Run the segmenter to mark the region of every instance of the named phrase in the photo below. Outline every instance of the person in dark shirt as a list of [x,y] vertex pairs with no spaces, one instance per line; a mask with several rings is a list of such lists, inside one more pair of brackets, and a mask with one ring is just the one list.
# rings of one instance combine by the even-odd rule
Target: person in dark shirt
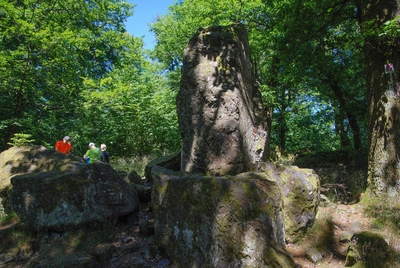
[[109,154],[106,150],[106,146],[105,144],[101,144],[100,148],[101,150],[101,156],[102,160],[104,163],[108,163],[109,165]]

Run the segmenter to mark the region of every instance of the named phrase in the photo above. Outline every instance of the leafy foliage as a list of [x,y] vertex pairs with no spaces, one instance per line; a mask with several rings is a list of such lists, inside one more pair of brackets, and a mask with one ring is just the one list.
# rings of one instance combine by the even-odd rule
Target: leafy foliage
[[125,44],[120,41],[124,31],[124,21],[126,17],[132,14],[132,5],[119,1],[100,1],[88,2],[83,0],[58,2],[50,1],[5,1],[0,8],[0,81],[0,94],[4,97],[0,100],[3,111],[0,116],[1,121],[0,134],[1,148],[4,149],[8,140],[21,130],[31,134],[38,143],[46,144],[50,140],[56,140],[70,129],[70,122],[77,119],[76,111],[80,105],[82,98],[82,86],[85,78],[101,78],[118,65]]
[[179,69],[183,50],[187,42],[199,27],[211,25],[226,25],[243,22],[247,29],[252,50],[255,69],[266,107],[273,110],[271,136],[272,147],[279,147],[284,152],[292,152],[306,148],[313,150],[333,150],[349,146],[360,148],[366,144],[366,137],[362,130],[366,129],[366,109],[365,82],[363,78],[363,58],[361,48],[362,38],[357,28],[355,3],[339,1],[261,1],[257,0],[235,1],[188,0],[178,2],[170,8],[167,14],[158,18],[151,26],[151,30],[155,33],[158,41],[153,54],[171,70]]
[[[88,142],[93,140],[96,144],[107,143],[111,156],[121,156],[136,155],[141,156],[157,152],[162,154],[170,150],[178,150],[180,143],[180,137],[175,109],[175,98],[176,92],[169,88],[166,78],[157,70],[157,66],[148,65],[146,70],[135,76],[128,72],[122,72],[118,71],[111,73],[109,77],[101,81],[101,88],[92,88],[87,95],[80,121],[82,131],[73,135],[80,135],[80,140],[85,140],[84,145],[80,144],[81,148],[86,148]],[[90,129],[85,126],[88,121],[91,125]]]
[[[150,28],[156,35],[157,43],[149,56],[143,49],[143,41],[126,33],[124,20],[133,14],[134,6],[122,0],[71,1],[55,2],[46,0],[39,3],[29,0],[15,2],[8,0],[0,8],[0,93],[4,96],[0,101],[3,111],[0,115],[0,150],[4,149],[17,132],[31,133],[34,142],[52,148],[55,141],[66,135],[72,138],[74,155],[83,155],[89,142],[106,143],[112,157],[133,157],[179,150],[180,138],[175,107],[175,96],[179,88],[181,62],[184,48],[191,37],[199,27],[243,23],[247,29],[258,83],[262,91],[265,106],[271,113],[271,149],[280,148],[282,155],[304,150],[321,151],[342,149],[347,147],[364,148],[367,143],[366,99],[362,47],[363,37],[360,32],[357,17],[358,8],[353,1],[293,1],[259,0],[231,1],[195,0],[177,1],[170,6],[167,13],[157,18]],[[382,26],[381,34],[395,35],[397,31],[394,22],[389,21]]]
[[15,136],[11,138],[11,142],[8,143],[9,145],[14,146],[18,146],[18,147],[27,145],[35,141],[31,139],[30,140],[31,134],[18,133],[14,135]]
[[0,92],[3,97],[0,101],[2,112],[0,116],[0,150],[6,149],[7,145],[16,145],[9,139],[19,139],[16,133],[20,132],[31,133],[33,140],[52,149],[55,141],[68,134],[73,144],[73,155],[83,155],[89,142],[109,144],[110,154],[120,156],[136,154],[141,155],[156,151],[163,152],[166,148],[174,150],[179,146],[180,140],[175,112],[174,92],[169,86],[166,77],[156,65],[149,62],[143,50],[143,41],[126,33],[124,26],[125,19],[133,13],[133,5],[121,0],[72,1],[56,2],[47,0],[39,2],[29,1],[6,1],[0,8]]

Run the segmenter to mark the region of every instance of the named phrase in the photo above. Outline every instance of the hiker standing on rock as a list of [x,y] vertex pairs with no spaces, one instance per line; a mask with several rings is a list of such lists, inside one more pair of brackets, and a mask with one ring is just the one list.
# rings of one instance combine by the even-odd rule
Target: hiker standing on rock
[[55,148],[58,152],[69,155],[72,149],[72,146],[70,142],[69,143],[70,138],[69,136],[65,136],[62,140],[57,141],[55,145]]
[[106,149],[106,145],[105,144],[101,144],[100,148],[101,150],[101,156],[102,160],[104,163],[108,163],[109,165],[109,154]]
[[90,144],[89,142],[89,149],[83,157],[86,161],[89,158],[89,161],[87,161],[90,164],[100,161],[101,161],[101,151],[99,148],[95,147],[95,144],[91,142]]

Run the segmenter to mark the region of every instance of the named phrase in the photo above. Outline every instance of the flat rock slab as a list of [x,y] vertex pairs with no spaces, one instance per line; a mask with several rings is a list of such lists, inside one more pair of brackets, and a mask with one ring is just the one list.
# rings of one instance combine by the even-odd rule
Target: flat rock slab
[[274,182],[268,180],[266,174],[253,172],[243,173],[236,176],[211,177],[187,172],[175,172],[155,165],[152,169],[153,184],[152,193],[153,208],[155,223],[155,239],[165,250],[168,256],[180,267],[295,267],[292,258],[285,253],[284,228],[284,221],[281,206],[282,201],[278,185]]

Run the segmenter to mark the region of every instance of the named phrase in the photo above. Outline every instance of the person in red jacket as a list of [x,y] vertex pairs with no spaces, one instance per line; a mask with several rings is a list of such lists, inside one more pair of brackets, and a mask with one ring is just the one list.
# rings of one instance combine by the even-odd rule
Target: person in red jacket
[[55,145],[55,149],[59,152],[65,154],[70,154],[71,150],[72,150],[72,146],[70,142],[69,143],[70,138],[69,136],[65,136],[62,140],[57,141]]

